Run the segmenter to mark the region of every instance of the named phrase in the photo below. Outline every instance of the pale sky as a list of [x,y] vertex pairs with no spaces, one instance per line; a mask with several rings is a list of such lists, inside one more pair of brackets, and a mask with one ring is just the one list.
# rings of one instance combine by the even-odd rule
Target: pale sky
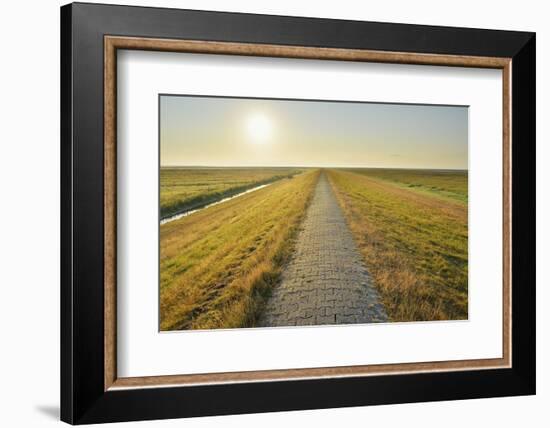
[[468,107],[314,101],[274,100],[162,95],[160,99],[160,145],[162,166],[292,166],[468,169]]

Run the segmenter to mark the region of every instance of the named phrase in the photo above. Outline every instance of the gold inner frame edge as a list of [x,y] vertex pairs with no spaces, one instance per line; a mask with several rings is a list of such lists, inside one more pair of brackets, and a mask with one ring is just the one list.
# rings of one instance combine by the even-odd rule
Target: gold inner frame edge
[[[416,53],[262,44],[109,36],[104,36],[104,390],[172,386],[188,386],[210,384],[292,380],[322,378],[354,377],[414,373],[504,368],[511,367],[511,198],[512,171],[511,166],[511,58]],[[503,281],[503,358],[371,365],[253,371],[117,378],[116,355],[116,188],[116,95],[117,79],[116,66],[118,49],[249,56],[406,64],[502,69],[503,86]]]

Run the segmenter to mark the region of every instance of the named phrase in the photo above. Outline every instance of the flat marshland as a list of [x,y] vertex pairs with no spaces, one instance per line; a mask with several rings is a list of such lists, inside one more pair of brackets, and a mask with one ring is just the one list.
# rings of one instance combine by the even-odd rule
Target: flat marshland
[[195,168],[171,167],[162,167],[160,171],[160,208],[161,218],[165,218],[180,212],[198,208],[223,198],[235,195],[251,188],[270,183],[283,178],[290,178],[300,170],[289,168]]
[[427,194],[431,196],[437,196],[447,199],[467,203],[468,197],[468,187],[467,172],[462,170],[434,170],[412,169],[386,169],[367,168],[363,169],[347,169],[350,171],[376,179],[381,179],[406,189]]
[[366,169],[332,169],[328,171],[330,181],[368,268],[380,293],[391,321],[449,320],[468,319],[468,229],[467,186],[468,176],[466,171],[402,170]]
[[468,319],[468,175],[466,171],[437,170],[276,168],[162,168],[161,173],[161,210],[163,200],[170,206],[184,207],[198,201],[222,199],[235,189],[251,188],[263,183],[272,183],[266,187],[196,212],[191,215],[160,225],[160,329],[165,330],[255,327],[274,288],[280,285],[281,277],[293,255],[300,229],[321,174],[326,175],[369,274],[391,321],[453,320]]
[[[309,170],[297,175],[287,172],[287,178],[279,178],[267,187],[194,213],[189,216],[161,225],[160,233],[160,330],[249,327],[253,326],[272,287],[276,285],[283,267],[290,257],[300,223],[305,213],[319,174],[318,170]],[[280,175],[280,170],[268,170],[263,174],[259,169],[253,173],[256,180]],[[224,174],[241,176],[241,172],[226,170],[214,173],[217,180]],[[203,173],[208,177],[208,170],[191,170],[187,173],[198,177]]]

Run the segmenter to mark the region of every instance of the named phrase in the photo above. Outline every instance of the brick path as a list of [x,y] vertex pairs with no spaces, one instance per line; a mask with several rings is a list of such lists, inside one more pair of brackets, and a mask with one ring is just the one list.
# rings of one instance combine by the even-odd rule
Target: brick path
[[283,274],[281,284],[275,288],[259,321],[259,326],[283,326],[387,322],[386,311],[366,269],[326,175],[322,171],[297,240],[296,252]]

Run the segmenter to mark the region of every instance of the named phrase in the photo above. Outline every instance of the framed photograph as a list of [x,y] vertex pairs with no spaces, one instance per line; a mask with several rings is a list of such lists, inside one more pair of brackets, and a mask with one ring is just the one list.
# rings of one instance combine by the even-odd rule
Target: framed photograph
[[61,193],[62,197],[61,368],[61,418],[75,424],[535,394],[535,37],[533,33],[75,3],[61,8]]

